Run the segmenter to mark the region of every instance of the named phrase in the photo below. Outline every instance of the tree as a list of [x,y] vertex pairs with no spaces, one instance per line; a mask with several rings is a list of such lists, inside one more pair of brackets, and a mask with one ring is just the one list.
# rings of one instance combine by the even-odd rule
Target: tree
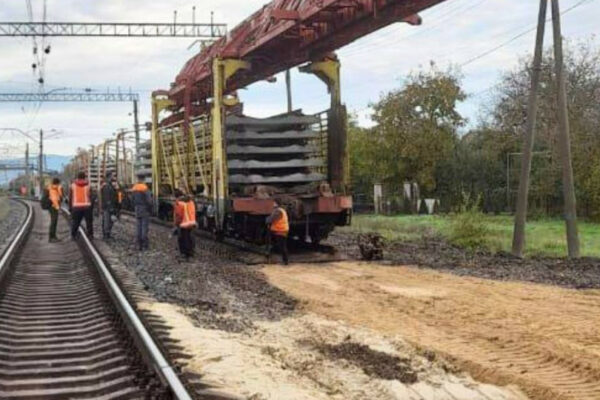
[[[600,218],[600,175],[595,173],[600,167],[600,53],[593,40],[568,45],[565,54],[565,63],[573,161],[579,212],[584,215]],[[543,56],[540,88],[538,100],[539,109],[536,130],[535,152],[549,152],[548,164],[537,177],[534,165],[532,181],[533,189],[531,195],[533,201],[549,205],[549,209],[560,212],[560,187],[561,173],[557,142],[557,128],[556,79],[552,52],[549,48]],[[498,85],[496,99],[491,109],[490,124],[501,136],[506,143],[519,143],[519,151],[527,116],[527,104],[530,88],[532,58],[528,57],[521,60],[517,68],[505,74]]]
[[415,181],[420,185],[424,194],[434,194],[437,184],[435,176],[436,169],[439,163],[451,156],[458,138],[457,129],[466,122],[456,109],[457,103],[467,98],[461,88],[458,74],[450,70],[441,72],[432,64],[430,71],[421,71],[408,77],[405,85],[401,88],[383,95],[379,101],[373,105],[374,111],[372,118],[376,125],[370,132],[370,144],[377,149],[373,154],[377,159],[379,178],[382,182],[398,187],[406,180]]

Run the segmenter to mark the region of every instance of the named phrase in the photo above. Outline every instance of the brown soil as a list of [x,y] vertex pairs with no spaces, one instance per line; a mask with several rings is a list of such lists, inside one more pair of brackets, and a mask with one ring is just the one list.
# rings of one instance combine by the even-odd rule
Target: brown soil
[[271,266],[264,269],[271,282],[301,301],[304,309],[334,320],[341,320],[356,326],[369,328],[383,334],[406,338],[426,351],[438,354],[470,372],[476,379],[501,385],[515,384],[535,399],[566,399],[571,400],[600,399],[600,290],[576,290],[533,284],[497,281],[455,276],[434,271],[403,267],[391,268],[371,263],[343,262],[330,265],[294,266],[287,269]]
[[[97,240],[139,278],[157,299],[171,303],[157,302],[150,296],[145,296],[139,307],[149,312],[170,328],[170,340],[182,347],[180,352],[186,355],[184,371],[192,376],[201,375],[201,384],[253,400],[279,399],[294,400],[363,400],[367,399],[390,400],[410,399],[431,400],[466,400],[470,399],[517,400],[526,398],[514,387],[500,387],[480,383],[448,366],[447,362],[415,348],[400,338],[391,338],[375,331],[332,320],[310,313],[297,312],[295,299],[270,283],[260,268],[240,265],[212,252],[210,244],[199,240],[197,257],[191,262],[178,262],[175,256],[175,244],[168,229],[151,226],[151,251],[143,253],[135,251],[133,240],[133,225],[124,222],[116,225],[113,233],[116,239],[108,242]],[[336,283],[331,283],[330,290],[337,290]],[[322,295],[327,298],[328,292],[323,290]]]
[[[600,259],[594,258],[584,258],[573,260],[564,258],[534,257],[523,259],[516,258],[506,253],[499,253],[493,254],[486,251],[469,251],[452,245],[439,237],[425,237],[420,241],[395,241],[386,243],[384,253],[383,265],[411,265],[419,267],[449,272],[461,276],[472,276],[504,281],[519,281],[541,283],[579,289],[600,289]],[[358,260],[362,258],[359,249],[359,234],[336,232],[329,238],[329,243],[346,252],[351,258]]]
[[413,384],[418,380],[417,374],[411,367],[409,359],[403,358],[374,350],[363,344],[348,341],[334,345],[326,344],[319,344],[314,347],[323,354],[335,360],[344,359],[349,361],[362,369],[365,374],[378,378],[388,380],[397,380],[403,383]]

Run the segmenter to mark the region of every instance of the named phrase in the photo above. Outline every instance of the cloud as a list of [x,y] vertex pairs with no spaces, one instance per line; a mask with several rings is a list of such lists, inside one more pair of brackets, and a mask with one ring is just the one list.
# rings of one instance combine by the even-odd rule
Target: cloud
[[[454,0],[445,2],[422,13],[424,24],[418,27],[396,24],[359,40],[339,51],[342,67],[342,95],[350,110],[358,111],[362,123],[368,124],[368,104],[378,99],[381,93],[400,86],[405,76],[434,60],[442,67],[461,64],[509,39],[517,33],[534,25],[537,18],[537,2],[517,0]],[[131,39],[51,38],[52,51],[47,60],[47,89],[60,87],[133,90],[141,94],[140,122],[150,121],[149,93],[155,89],[168,87],[184,64],[194,53],[186,48],[193,40],[179,39]],[[196,21],[208,21],[213,9],[215,21],[228,23],[231,28],[260,8],[267,0],[223,0],[144,2],[142,13],[140,0],[84,2],[77,0],[48,0],[48,20],[75,21],[172,22],[174,9],[178,11],[178,21],[192,21],[192,5],[197,5]],[[72,154],[77,147],[100,142],[120,128],[132,128],[131,104],[43,104],[37,114],[31,104],[6,104],[0,104],[0,116],[3,126],[14,126],[22,129],[37,128],[65,130],[67,136],[48,144],[48,149],[59,154]],[[463,69],[465,91],[475,94],[493,85],[502,71],[512,68],[520,56],[530,53],[533,46],[533,32],[489,55],[467,65]],[[0,64],[0,92],[34,90],[30,65],[33,59],[30,39],[16,38],[0,38],[3,54]],[[257,83],[241,93],[247,113],[263,116],[286,111],[284,80],[280,76],[277,84]],[[318,112],[328,107],[329,99],[325,86],[315,77],[293,72],[294,106],[309,112]],[[565,37],[582,38],[600,32],[596,21],[600,11],[600,1],[593,0],[564,16],[563,24]],[[12,21],[28,19],[25,4],[22,0],[2,0],[0,19]],[[471,96],[460,108],[474,122],[485,95]],[[41,16],[42,0],[32,0],[36,17]],[[578,0],[562,0],[562,9],[572,6]]]

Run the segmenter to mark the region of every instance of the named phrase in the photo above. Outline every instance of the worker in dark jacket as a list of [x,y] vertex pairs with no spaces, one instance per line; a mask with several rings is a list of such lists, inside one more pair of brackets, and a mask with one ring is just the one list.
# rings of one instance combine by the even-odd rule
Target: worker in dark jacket
[[77,178],[71,185],[69,193],[69,202],[72,220],[71,233],[72,238],[75,238],[82,220],[85,219],[86,223],[86,230],[90,239],[93,238],[93,200],[90,186],[88,180],[87,182],[85,172],[80,172],[77,177]]
[[117,193],[114,187],[114,183],[112,180],[112,173],[108,173],[104,182],[101,188],[100,196],[101,200],[102,218],[102,223],[103,239],[110,239],[112,227],[112,216],[116,214],[117,210]]
[[149,247],[148,233],[149,225],[149,220],[152,213],[152,196],[147,186],[144,182],[144,176],[138,176],[138,182],[133,186],[131,195],[137,221],[137,242],[139,251],[147,250]]
[[51,220],[49,231],[49,242],[54,242],[58,241],[56,233],[57,229],[58,215],[60,208],[61,203],[63,199],[63,192],[62,187],[58,178],[53,178],[52,182],[47,188],[48,196],[50,200],[51,204],[49,211]]
[[196,218],[196,208],[193,200],[190,196],[184,195],[176,199],[174,210],[174,222],[177,229],[179,249],[181,254],[185,257],[186,260],[194,255],[195,245],[193,237],[193,230],[197,227]]
[[289,222],[287,213],[285,209],[275,202],[273,208],[273,212],[267,219],[267,225],[269,229],[269,258],[274,244],[277,246],[282,255],[284,265],[288,265],[288,255],[287,240],[289,232]]

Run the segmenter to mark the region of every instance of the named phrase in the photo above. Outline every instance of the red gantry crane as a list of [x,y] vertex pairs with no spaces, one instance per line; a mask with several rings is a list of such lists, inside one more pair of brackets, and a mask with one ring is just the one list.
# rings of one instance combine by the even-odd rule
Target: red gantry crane
[[[161,129],[181,129],[185,137],[193,137],[193,119],[201,117],[209,121],[212,139],[211,162],[210,167],[211,179],[207,179],[205,192],[211,199],[211,203],[216,209],[217,229],[221,229],[227,209],[228,187],[225,119],[228,109],[238,104],[236,90],[302,64],[301,71],[314,74],[328,86],[331,97],[331,108],[328,112],[327,155],[328,181],[335,196],[329,197],[316,212],[334,213],[347,208],[351,201],[347,196],[349,176],[346,129],[346,111],[341,101],[340,66],[334,51],[360,38],[396,22],[404,22],[414,25],[421,24],[420,12],[445,0],[274,0],[252,15],[223,37],[187,62],[176,78],[170,89],[153,92],[153,112],[152,163],[154,192],[159,193],[160,177],[165,175],[161,155],[164,159],[164,149],[161,150]],[[233,211],[258,212],[259,202],[234,198]],[[172,113],[159,121],[159,113],[165,109]],[[172,167],[169,171],[173,187],[176,181]],[[194,171],[185,171],[184,176],[192,176]],[[185,167],[179,156],[179,163]]]

